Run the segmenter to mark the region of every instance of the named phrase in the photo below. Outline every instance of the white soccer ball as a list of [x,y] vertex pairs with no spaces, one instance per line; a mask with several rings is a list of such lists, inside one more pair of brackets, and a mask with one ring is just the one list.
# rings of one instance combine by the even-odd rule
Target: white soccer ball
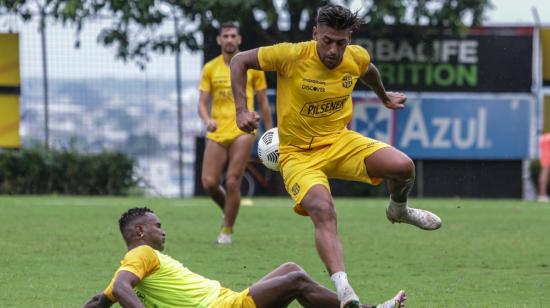
[[279,154],[278,150],[279,146],[279,139],[277,126],[266,131],[260,138],[258,142],[258,156],[262,162],[267,168],[275,171],[279,171]]

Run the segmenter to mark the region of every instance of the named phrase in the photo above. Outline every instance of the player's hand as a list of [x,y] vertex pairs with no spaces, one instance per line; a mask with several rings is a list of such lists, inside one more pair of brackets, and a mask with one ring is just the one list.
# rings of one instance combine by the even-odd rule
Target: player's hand
[[405,94],[398,92],[388,92],[386,93],[387,97],[387,100],[383,101],[384,105],[388,108],[394,110],[396,110],[403,109],[407,98]]
[[208,132],[213,132],[217,130],[217,122],[215,120],[211,119],[210,119],[206,121],[205,125]]
[[239,112],[237,115],[237,124],[238,128],[245,132],[249,133],[258,128],[259,120],[260,119],[259,114],[253,111],[244,110],[244,111]]

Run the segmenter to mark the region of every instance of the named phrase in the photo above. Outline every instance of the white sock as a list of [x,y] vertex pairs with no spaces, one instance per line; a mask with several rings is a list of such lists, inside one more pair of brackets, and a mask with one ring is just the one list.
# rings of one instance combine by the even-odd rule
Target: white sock
[[350,286],[347,278],[347,274],[344,272],[336,272],[331,276],[331,280],[332,280],[335,286],[337,295],[338,295],[339,300],[343,300],[341,298],[344,294],[344,290],[347,288],[351,288],[351,286]]

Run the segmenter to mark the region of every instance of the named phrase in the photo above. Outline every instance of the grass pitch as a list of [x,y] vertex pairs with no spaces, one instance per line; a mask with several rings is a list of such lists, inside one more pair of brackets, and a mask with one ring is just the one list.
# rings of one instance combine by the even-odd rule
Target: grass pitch
[[[149,206],[158,214],[167,233],[166,253],[181,261],[192,270],[206,277],[219,280],[224,286],[237,290],[243,289],[286,260],[297,262],[317,280],[329,287],[333,287],[315,249],[312,224],[309,219],[292,214],[290,198],[257,198],[251,207],[242,207],[235,230],[234,245],[219,248],[213,244],[221,222],[221,212],[206,198],[180,200],[129,198],[45,197],[0,197],[0,269],[0,307],[78,307],[107,285],[126,249],[118,231],[117,219],[122,212],[132,206]],[[406,225],[392,225],[386,220],[384,212],[387,201],[379,199],[336,199],[340,235],[344,245],[347,271],[353,286],[365,302],[374,303],[387,299],[402,288],[408,292],[408,307],[550,307],[547,297],[550,291],[550,204],[503,200],[415,199],[410,204],[436,212],[445,221],[441,230],[428,232]]]

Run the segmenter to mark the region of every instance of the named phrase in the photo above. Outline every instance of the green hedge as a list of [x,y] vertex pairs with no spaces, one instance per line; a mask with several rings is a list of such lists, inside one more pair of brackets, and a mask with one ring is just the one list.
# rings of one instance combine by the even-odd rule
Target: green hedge
[[59,194],[82,195],[125,195],[137,185],[133,175],[135,163],[133,159],[119,152],[105,152],[97,154],[86,154],[65,150],[52,150],[46,151],[39,148],[27,148],[20,150],[9,150],[0,152],[0,194]]

